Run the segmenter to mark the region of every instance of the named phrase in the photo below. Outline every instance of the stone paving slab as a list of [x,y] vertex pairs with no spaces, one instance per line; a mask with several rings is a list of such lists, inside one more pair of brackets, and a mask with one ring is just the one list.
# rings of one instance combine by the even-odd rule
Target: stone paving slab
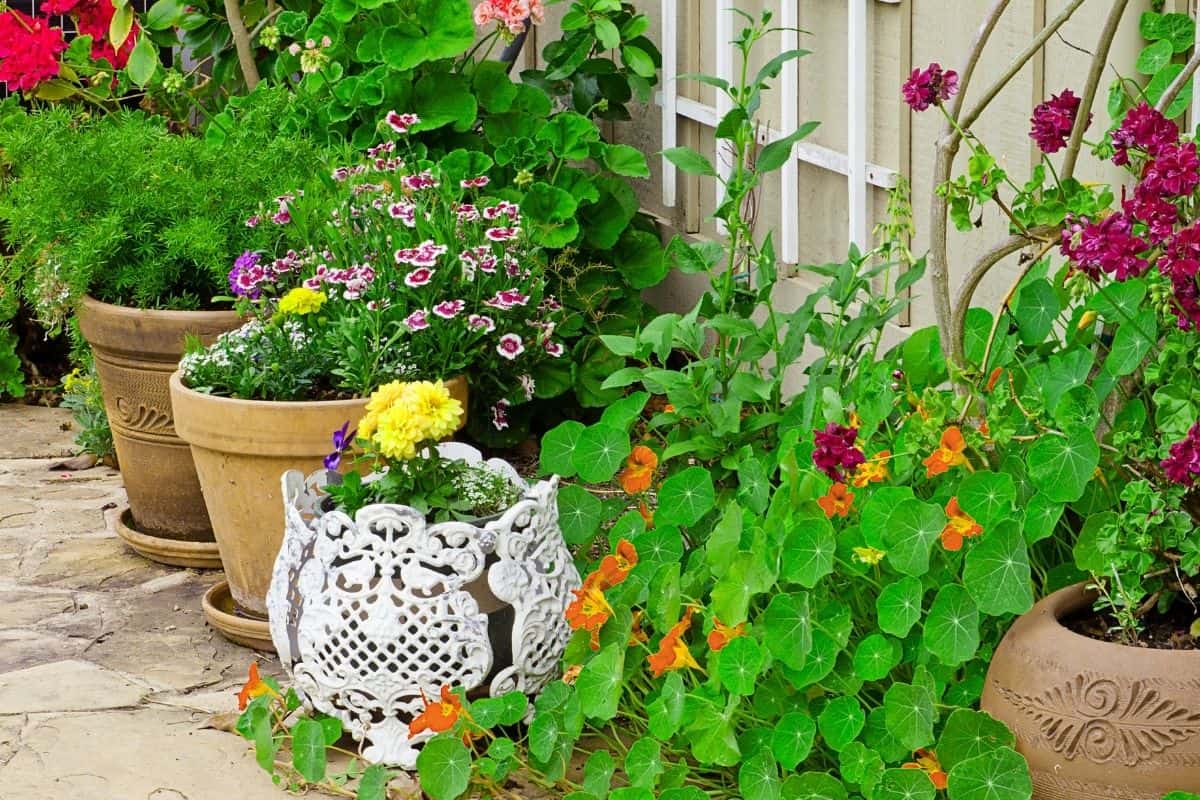
[[106,520],[125,499],[118,473],[102,466],[79,472],[52,472],[48,466],[73,453],[69,414],[63,410],[0,404],[0,545],[0,800],[277,800],[287,797],[255,763],[252,752],[239,736],[204,727],[211,715],[236,711],[235,697],[251,661],[258,660],[263,673],[279,675],[277,661],[230,643],[204,625],[199,598],[221,573],[169,568],[144,560],[125,547]]

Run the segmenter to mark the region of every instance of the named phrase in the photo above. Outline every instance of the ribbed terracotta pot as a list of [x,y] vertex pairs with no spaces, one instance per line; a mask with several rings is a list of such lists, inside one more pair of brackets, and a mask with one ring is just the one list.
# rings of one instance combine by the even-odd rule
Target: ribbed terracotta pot
[[982,709],[1008,725],[1016,733],[1018,749],[1030,763],[1036,800],[1157,800],[1173,789],[1200,792],[1200,651],[1173,651],[1133,647],[1096,640],[1070,631],[1059,620],[1090,606],[1095,597],[1081,583],[1049,595],[1016,621],[997,649],[989,669],[982,698]]
[[[274,563],[284,537],[284,507],[280,492],[280,477],[291,469],[307,474],[321,468],[323,458],[332,450],[331,435],[346,422],[354,429],[365,411],[365,399],[309,402],[279,402],[232,399],[196,392],[184,386],[178,372],[170,377],[171,400],[179,436],[190,446],[234,603],[240,612],[266,619],[266,599]],[[446,381],[452,395],[467,405],[467,383],[462,377]]]
[[[91,346],[122,476],[128,497],[133,527],[144,536],[187,542],[213,542],[213,535],[188,445],[178,437],[174,428],[168,383],[182,355],[187,335],[195,335],[207,343],[241,323],[237,314],[231,311],[166,311],[125,308],[85,297],[77,312],[81,332]],[[163,543],[166,552],[171,550],[170,543]]]

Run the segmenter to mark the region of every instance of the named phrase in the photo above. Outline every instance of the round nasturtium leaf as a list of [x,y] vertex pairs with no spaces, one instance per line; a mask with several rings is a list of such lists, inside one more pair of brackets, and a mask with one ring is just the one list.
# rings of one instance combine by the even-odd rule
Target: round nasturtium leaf
[[449,735],[435,737],[424,745],[417,759],[417,769],[422,790],[435,800],[453,800],[463,794],[468,787],[471,773],[471,755],[460,739]]
[[631,448],[628,435],[622,429],[606,424],[596,424],[585,429],[578,438],[574,455],[574,462],[580,478],[590,483],[605,483],[612,479],[630,454]]
[[857,785],[862,793],[869,796],[879,780],[884,770],[884,765],[881,757],[877,752],[858,741],[853,741],[839,753],[839,766],[841,776],[847,781]]
[[818,717],[818,728],[827,745],[834,751],[839,751],[855,740],[864,727],[865,721],[865,714],[857,698],[849,696],[842,696],[832,700],[827,704]]
[[602,513],[602,504],[599,499],[580,486],[572,484],[562,487],[558,493],[559,524],[565,541],[572,546],[587,543],[596,533],[600,525]]
[[823,517],[806,517],[797,521],[796,527],[787,537],[782,555],[782,574],[785,580],[797,583],[806,588],[811,588],[833,571],[837,543],[833,528],[829,520]]
[[911,758],[912,752],[897,740],[887,727],[887,715],[884,707],[876,707],[869,712],[863,735],[863,740],[867,746],[879,753],[885,763],[898,763],[907,761]]
[[948,772],[948,795],[951,800],[1028,800],[1032,795],[1032,782],[1028,766],[1024,758],[1010,747],[998,747],[961,762]]
[[1029,610],[1033,603],[1030,563],[1024,538],[1014,522],[1006,521],[985,532],[980,541],[970,549],[966,556],[963,577],[967,590],[981,612],[993,616],[1008,614],[1021,614]]
[[615,716],[621,692],[625,649],[617,644],[610,644],[604,648],[584,666],[577,679],[576,686],[583,712],[589,719],[608,720]]
[[1065,436],[1045,434],[1030,447],[1027,457],[1030,478],[1050,500],[1058,502],[1074,502],[1081,498],[1099,463],[1100,450],[1093,432],[1088,429],[1075,429]]
[[585,429],[584,425],[574,420],[570,420],[560,424],[546,433],[542,440],[540,454],[540,466],[546,473],[554,473],[564,477],[572,477],[577,473],[574,458],[575,450],[581,435]]
[[901,501],[890,516],[884,535],[884,541],[887,561],[898,571],[907,575],[920,577],[928,572],[931,548],[938,539],[946,523],[946,515],[939,506],[914,498]]
[[853,660],[855,675],[866,681],[881,680],[899,663],[902,655],[899,643],[881,634],[871,634],[858,643],[854,653]]
[[937,743],[936,751],[943,769],[949,771],[959,763],[975,757],[998,747],[1011,747],[1016,740],[1008,727],[984,712],[959,707],[948,717]]
[[879,627],[884,632],[900,638],[906,637],[911,629],[920,619],[922,610],[923,586],[919,580],[909,576],[905,576],[883,587],[876,599],[876,608]]
[[784,783],[782,794],[783,800],[847,800],[848,794],[844,784],[829,773],[823,772],[810,771],[797,775],[790,776]]
[[738,772],[738,789],[744,800],[779,800],[782,783],[776,763],[770,751],[766,749],[760,749],[757,753],[744,761]]
[[863,506],[860,515],[860,525],[865,544],[878,549],[885,549],[884,539],[890,516],[899,504],[914,497],[912,489],[908,487],[884,486],[875,490]]
[[660,740],[665,741],[675,735],[683,721],[685,706],[685,693],[682,675],[677,671],[668,673],[657,698],[647,704],[648,725],[651,733]]
[[914,769],[889,769],[884,772],[871,800],[934,800],[936,789],[928,774],[924,770]]
[[661,744],[652,738],[644,737],[634,742],[627,753],[624,766],[631,786],[652,789],[657,785],[659,777],[664,771],[661,755]]
[[762,617],[762,622],[765,632],[765,640],[771,653],[792,669],[802,669],[814,643],[808,594],[800,593],[787,594],[777,594],[772,597]]
[[913,751],[930,745],[934,742],[933,728],[935,713],[933,696],[929,689],[923,686],[895,683],[885,692],[884,703],[885,722],[887,729],[906,750]]
[[671,525],[658,525],[635,535],[632,539],[638,554],[639,563],[666,564],[681,562],[684,550],[683,542],[679,529]]
[[688,467],[664,481],[658,493],[658,507],[655,514],[657,523],[677,525],[685,527],[696,523],[713,508],[715,495],[710,473],[702,467]]
[[791,770],[807,758],[812,749],[817,728],[813,719],[806,712],[794,711],[784,715],[777,721],[772,736],[771,749],[778,762],[786,769]]
[[998,473],[987,471],[978,471],[965,477],[957,490],[958,503],[962,510],[971,516],[986,529],[1003,519],[1011,517],[1016,496],[1016,488],[1012,476],[1005,473]]
[[1023,533],[1026,543],[1030,545],[1050,537],[1054,532],[1063,512],[1064,506],[1051,500],[1042,492],[1038,492],[1025,505],[1023,521]]
[[802,668],[796,669],[789,668],[785,665],[784,670],[789,680],[795,688],[805,688],[821,681],[827,677],[836,665],[837,656],[840,649],[837,643],[827,634],[820,630],[813,630],[812,635],[812,645]]
[[973,657],[980,644],[979,621],[979,611],[965,588],[956,584],[947,584],[940,589],[925,619],[923,640],[925,648],[943,663],[949,665],[961,664]]
[[717,671],[723,686],[733,695],[748,696],[754,693],[759,673],[763,667],[764,655],[758,643],[749,636],[740,636],[731,640],[717,653],[718,665]]

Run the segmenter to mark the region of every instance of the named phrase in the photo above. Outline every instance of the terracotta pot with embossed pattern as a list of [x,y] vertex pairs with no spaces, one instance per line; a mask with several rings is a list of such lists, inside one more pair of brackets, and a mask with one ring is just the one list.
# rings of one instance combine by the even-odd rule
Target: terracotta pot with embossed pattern
[[1100,641],[1069,631],[1059,620],[1091,605],[1095,597],[1081,584],[1052,593],[1014,623],[994,655],[983,692],[982,708],[1014,729],[1018,749],[1028,760],[1033,776],[1035,800],[1158,800],[1172,789],[1200,792],[1200,651],[1177,651],[1140,648]]
[[[86,296],[77,312],[81,332],[91,346],[129,504],[132,526],[143,540],[163,539],[162,547],[133,545],[151,558],[180,549],[171,543],[214,543],[213,534],[188,444],[176,436],[168,386],[170,376],[177,368],[188,333],[208,342],[239,324],[239,317],[233,311],[168,311],[136,309],[107,304]],[[185,561],[171,561],[169,555],[159,559],[178,564]],[[181,544],[183,551],[195,550]],[[197,566],[218,566],[216,562]]]

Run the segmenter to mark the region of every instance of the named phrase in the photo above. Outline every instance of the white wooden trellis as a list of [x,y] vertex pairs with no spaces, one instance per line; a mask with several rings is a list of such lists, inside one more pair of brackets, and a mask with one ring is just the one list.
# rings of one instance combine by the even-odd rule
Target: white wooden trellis
[[[800,261],[797,219],[799,211],[799,163],[806,163],[847,177],[849,218],[848,239],[864,249],[869,241],[868,187],[894,188],[898,179],[897,171],[867,161],[867,104],[869,57],[867,19],[868,0],[848,0],[847,127],[849,134],[846,153],[807,141],[797,142],[781,172],[781,192],[780,259],[788,264]],[[663,88],[657,97],[662,108],[662,140],[664,150],[677,146],[679,117],[713,128],[729,109],[729,100],[719,93],[715,107],[678,94],[678,59],[680,30],[678,0],[661,0],[663,55]],[[799,61],[791,59],[782,69],[778,86],[783,102],[779,129],[764,126],[759,132],[763,144],[785,137],[798,127]],[[731,44],[733,20],[729,0],[702,0],[713,13],[716,76],[732,81],[734,49]],[[780,0],[777,18],[784,31],[780,38],[780,52],[798,47],[795,28],[799,27],[799,0]],[[662,198],[664,206],[675,207],[678,197],[678,173],[673,164],[663,158]],[[713,163],[724,178],[728,173],[728,159],[717,147]],[[716,202],[721,201],[722,189],[718,183]],[[902,0],[875,0],[894,5]]]

